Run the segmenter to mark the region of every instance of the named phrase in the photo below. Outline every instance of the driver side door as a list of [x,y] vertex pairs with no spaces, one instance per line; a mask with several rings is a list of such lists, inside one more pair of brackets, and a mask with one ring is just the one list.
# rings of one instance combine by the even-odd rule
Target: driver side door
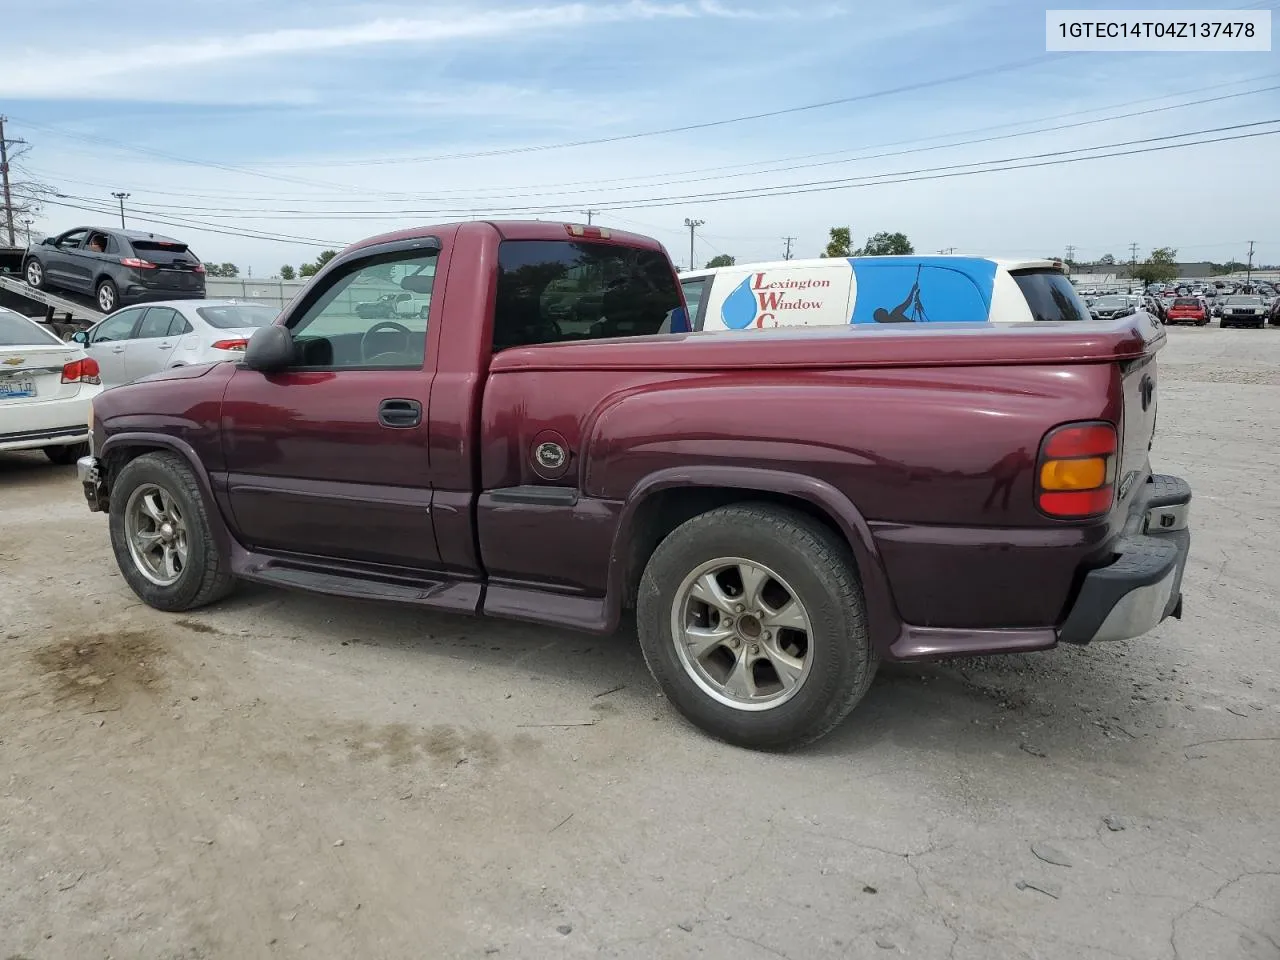
[[225,486],[237,537],[248,546],[264,552],[425,569],[439,566],[431,509],[432,499],[426,416],[436,359],[426,354],[428,317],[383,319],[360,317],[356,305],[373,300],[389,283],[420,274],[440,253],[419,243],[411,248],[358,258],[341,265],[305,293],[285,321],[294,338],[295,362],[284,371],[263,374],[238,365],[223,397],[221,424],[226,473]]
[[77,289],[73,275],[73,259],[78,253],[89,233],[88,229],[76,229],[60,236],[51,244],[47,252],[41,250],[45,263],[45,276],[48,283],[64,289]]

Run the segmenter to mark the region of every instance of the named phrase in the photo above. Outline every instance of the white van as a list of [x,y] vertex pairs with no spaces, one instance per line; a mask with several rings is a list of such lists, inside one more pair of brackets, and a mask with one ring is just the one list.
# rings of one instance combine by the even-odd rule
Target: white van
[[1056,260],[1007,260],[961,256],[885,256],[778,261],[686,272],[680,275],[692,330],[720,330],[791,326],[910,322],[1012,322],[1088,320],[1091,314]]

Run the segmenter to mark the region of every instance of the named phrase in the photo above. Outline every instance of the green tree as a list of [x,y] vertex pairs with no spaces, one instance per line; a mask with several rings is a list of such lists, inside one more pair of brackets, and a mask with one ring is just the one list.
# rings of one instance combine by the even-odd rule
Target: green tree
[[239,268],[235,263],[225,262],[220,265],[220,276],[227,278],[236,278],[239,274]]
[[311,278],[319,271],[319,267],[314,263],[305,263],[300,266],[298,272],[300,278],[305,279]]
[[331,260],[337,256],[337,251],[330,249],[321,252],[314,263],[303,264],[299,269],[299,275],[303,278],[310,278],[316,274]]
[[326,265],[331,260],[337,256],[338,251],[330,249],[321,252],[317,258],[316,263],[317,267],[320,268]]
[[709,269],[732,266],[735,262],[735,258],[726,254],[720,254],[715,257],[706,263],[706,268]]
[[854,256],[864,256],[909,255],[914,253],[914,248],[904,233],[898,232],[893,233],[885,232],[880,232],[868,238],[864,246],[855,251]]
[[829,234],[829,241],[822,255],[824,257],[847,257],[851,255],[851,232],[848,226],[831,228]]
[[1155,249],[1147,259],[1133,268],[1132,273],[1134,278],[1142,281],[1147,284],[1170,281],[1178,277],[1178,267],[1176,259],[1177,251],[1173,248],[1164,247]]
[[287,264],[281,267],[279,271],[282,280],[294,280],[297,275],[294,267]]

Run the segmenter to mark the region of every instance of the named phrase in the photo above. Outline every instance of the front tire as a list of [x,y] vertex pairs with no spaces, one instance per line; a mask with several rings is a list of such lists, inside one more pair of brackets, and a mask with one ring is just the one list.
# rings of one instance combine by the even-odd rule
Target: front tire
[[170,452],[154,452],[137,458],[126,465],[112,484],[110,503],[110,540],[121,573],[137,596],[156,609],[172,612],[189,610],[214,602],[228,595],[235,585],[228,558],[219,551],[196,477],[184,459]]
[[816,741],[836,727],[864,695],[879,664],[868,639],[862,591],[848,547],[825,526],[797,510],[760,503],[721,507],[685,522],[660,543],[647,564],[639,589],[637,616],[640,645],[650,672],[673,705],[696,726],[727,743],[755,749],[788,750]]
[[35,259],[28,260],[25,270],[25,278],[28,285],[35,289],[39,290],[44,289],[44,276],[42,263]]
[[108,314],[114,312],[118,305],[118,290],[114,282],[108,279],[103,279],[96,288],[96,302],[101,313]]
[[80,458],[89,455],[89,444],[85,442],[73,444],[54,445],[43,448],[43,452],[52,463],[58,465],[69,465],[74,463]]

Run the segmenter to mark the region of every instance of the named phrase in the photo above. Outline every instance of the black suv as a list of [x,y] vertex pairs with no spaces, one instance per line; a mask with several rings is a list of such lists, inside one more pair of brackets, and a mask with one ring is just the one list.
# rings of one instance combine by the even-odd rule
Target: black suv
[[181,241],[145,232],[93,227],[81,227],[43,241],[27,250],[23,266],[24,278],[35,289],[59,288],[93,296],[100,311],[110,313],[123,305],[153,300],[200,298],[205,297],[205,270],[199,259]]

